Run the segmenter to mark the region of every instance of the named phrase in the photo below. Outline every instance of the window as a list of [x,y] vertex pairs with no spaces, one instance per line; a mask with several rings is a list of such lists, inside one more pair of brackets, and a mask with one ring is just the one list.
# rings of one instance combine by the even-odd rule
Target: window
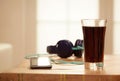
[[66,39],[70,40],[73,44],[75,43],[76,39],[83,39],[82,32],[81,24],[80,20],[82,19],[97,18],[99,17],[99,0],[37,0],[37,53],[46,53],[46,47],[49,45],[55,45],[59,40]]

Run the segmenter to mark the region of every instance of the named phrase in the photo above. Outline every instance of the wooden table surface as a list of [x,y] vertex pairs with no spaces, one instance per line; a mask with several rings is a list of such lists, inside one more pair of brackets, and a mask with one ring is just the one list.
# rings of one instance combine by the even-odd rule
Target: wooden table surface
[[[53,65],[52,69],[47,70],[41,69],[37,69],[33,70],[29,69],[29,60],[23,61],[23,63],[16,67],[10,70],[4,72],[0,74],[0,81],[9,81],[9,80],[6,80],[6,78],[7,76],[7,79],[11,79],[10,81],[120,81],[120,55],[105,55],[104,60],[104,66],[103,70],[92,70],[84,69],[84,64],[82,65],[73,65],[69,64],[71,65],[61,64],[53,64]],[[17,79],[16,79],[13,77],[17,77]]]

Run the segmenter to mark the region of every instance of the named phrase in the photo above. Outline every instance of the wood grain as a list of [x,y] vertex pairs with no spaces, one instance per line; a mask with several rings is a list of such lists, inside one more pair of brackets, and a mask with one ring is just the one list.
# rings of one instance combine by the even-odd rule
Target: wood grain
[[95,70],[97,71],[92,70],[84,69],[84,65],[67,65],[53,64],[53,65],[52,69],[46,70],[42,69],[38,69],[34,70],[29,69],[29,60],[25,61],[17,67],[0,74],[0,81],[120,81],[120,69],[119,71],[120,65],[120,56],[118,55],[105,55],[104,68],[103,70]]

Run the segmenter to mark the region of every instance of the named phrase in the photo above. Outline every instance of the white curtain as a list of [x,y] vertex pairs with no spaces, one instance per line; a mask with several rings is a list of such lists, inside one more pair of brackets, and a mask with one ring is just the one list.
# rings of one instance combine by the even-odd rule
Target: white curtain
[[49,45],[54,45],[58,42],[57,41],[64,39],[70,40],[73,44],[75,43],[76,39],[83,39],[81,24],[80,20],[83,19],[92,19],[99,18],[99,0],[37,0],[37,53],[46,53],[46,47]]

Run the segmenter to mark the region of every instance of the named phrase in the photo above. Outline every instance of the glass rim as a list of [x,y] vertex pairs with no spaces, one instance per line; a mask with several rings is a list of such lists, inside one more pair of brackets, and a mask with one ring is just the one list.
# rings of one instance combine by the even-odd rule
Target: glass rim
[[107,21],[107,19],[81,19],[81,21],[85,20],[86,21],[90,20],[91,21]]
[[94,27],[98,26],[99,27],[106,26],[107,20],[108,19],[82,19],[81,22],[82,26],[96,26]]

